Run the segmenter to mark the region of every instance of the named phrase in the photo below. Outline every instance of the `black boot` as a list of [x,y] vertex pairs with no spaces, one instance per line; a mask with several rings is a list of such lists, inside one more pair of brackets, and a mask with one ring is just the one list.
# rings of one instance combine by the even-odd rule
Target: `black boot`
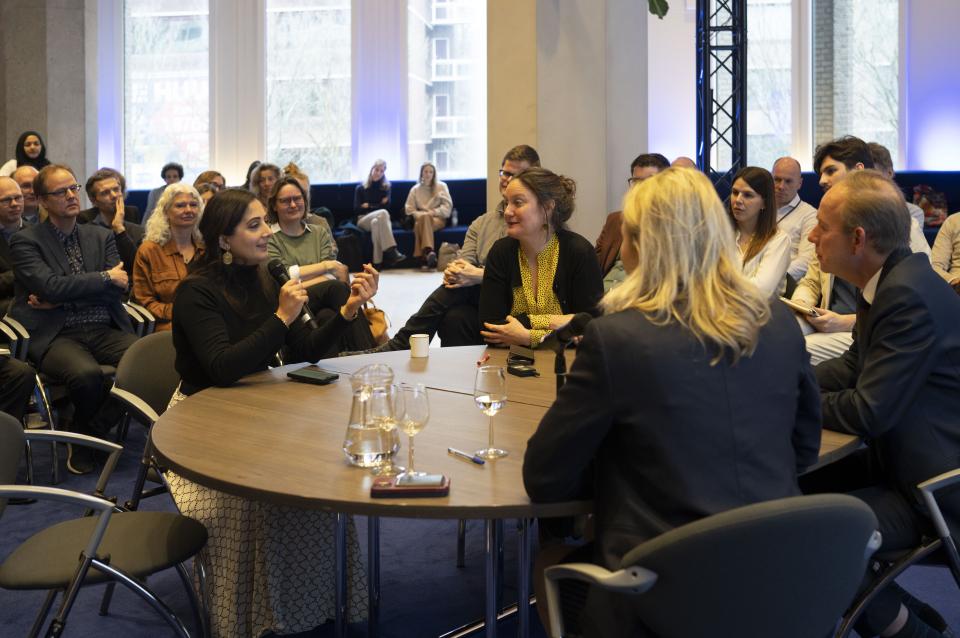
[[406,259],[405,255],[399,252],[395,245],[384,251],[383,258],[383,265],[386,267],[391,267]]

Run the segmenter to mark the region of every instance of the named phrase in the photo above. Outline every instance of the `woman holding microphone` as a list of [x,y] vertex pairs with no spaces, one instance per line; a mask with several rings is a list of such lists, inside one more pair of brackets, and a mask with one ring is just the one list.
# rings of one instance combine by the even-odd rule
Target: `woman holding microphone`
[[[308,296],[300,280],[289,280],[281,286],[266,273],[270,232],[263,204],[249,191],[229,189],[218,194],[207,206],[199,226],[206,249],[178,288],[174,304],[173,334],[177,370],[183,380],[170,405],[209,386],[230,386],[246,375],[266,369],[283,348],[287,362],[312,361],[336,354],[338,341],[358,314],[361,305],[376,294],[379,274],[369,264],[353,278],[349,296],[338,312],[315,329],[298,320]],[[204,554],[210,601],[212,635],[258,636],[265,632],[284,633],[307,631],[334,617],[334,594],[329,569],[334,563],[334,515],[253,501],[211,490],[168,471],[167,480],[180,512],[203,522],[210,536]],[[365,615],[363,571],[353,523],[348,530],[348,567],[353,621]]]

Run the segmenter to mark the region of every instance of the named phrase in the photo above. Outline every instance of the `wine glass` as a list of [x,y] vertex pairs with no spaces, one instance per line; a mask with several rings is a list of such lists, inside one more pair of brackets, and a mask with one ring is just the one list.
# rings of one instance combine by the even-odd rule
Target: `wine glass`
[[409,385],[403,384],[401,388],[402,400],[402,407],[397,416],[398,426],[408,437],[408,467],[402,476],[417,476],[425,474],[414,469],[414,442],[413,437],[423,429],[429,420],[429,402],[426,388],[423,384]]
[[506,381],[504,368],[500,366],[482,366],[477,369],[474,392],[475,402],[482,412],[489,417],[489,432],[487,448],[475,452],[476,455],[484,459],[493,460],[507,456],[508,451],[495,447],[494,442],[493,416],[503,408],[507,400],[506,391]]

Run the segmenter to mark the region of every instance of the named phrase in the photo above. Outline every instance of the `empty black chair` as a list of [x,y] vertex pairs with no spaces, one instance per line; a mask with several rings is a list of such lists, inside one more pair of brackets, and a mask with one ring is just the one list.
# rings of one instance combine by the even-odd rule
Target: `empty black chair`
[[[205,634],[205,616],[182,563],[197,554],[206,544],[207,532],[203,525],[190,518],[167,512],[120,512],[103,497],[103,491],[121,452],[120,446],[100,439],[72,433],[39,431],[24,432],[19,422],[9,415],[0,412],[0,516],[7,498],[18,497],[52,500],[85,508],[94,514],[58,523],[34,534],[10,553],[0,564],[0,588],[19,590],[44,590],[48,592],[30,634],[38,635],[58,593],[63,592],[61,604],[46,632],[47,636],[58,636],[63,632],[68,615],[81,586],[107,582],[120,583],[151,605],[164,619],[177,636],[190,636],[181,620],[142,583],[147,576],[175,565],[188,593],[199,634]],[[26,439],[69,442],[74,445],[85,445],[110,454],[99,480],[94,496],[56,488],[12,485]]]
[[874,513],[860,500],[844,495],[819,495],[787,498],[738,508],[685,525],[637,546],[623,557],[620,570],[612,572],[593,564],[564,564],[547,568],[547,601],[553,637],[565,636],[564,621],[576,623],[577,617],[560,609],[558,581],[569,578],[590,583],[593,597],[620,613],[614,624],[624,631],[637,621],[662,638],[692,638],[714,636],[776,636],[780,638],[805,638],[829,634],[857,591],[869,559],[881,542]]

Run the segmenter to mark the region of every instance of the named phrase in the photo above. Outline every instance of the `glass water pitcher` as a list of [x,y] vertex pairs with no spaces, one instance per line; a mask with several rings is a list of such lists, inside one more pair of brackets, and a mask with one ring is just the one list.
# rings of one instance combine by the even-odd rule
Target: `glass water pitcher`
[[351,376],[351,384],[353,393],[351,411],[343,447],[347,459],[352,465],[367,468],[374,468],[390,464],[400,445],[397,423],[396,404],[398,397],[398,388],[393,384],[394,374],[390,367],[382,364],[376,364],[363,367]]

